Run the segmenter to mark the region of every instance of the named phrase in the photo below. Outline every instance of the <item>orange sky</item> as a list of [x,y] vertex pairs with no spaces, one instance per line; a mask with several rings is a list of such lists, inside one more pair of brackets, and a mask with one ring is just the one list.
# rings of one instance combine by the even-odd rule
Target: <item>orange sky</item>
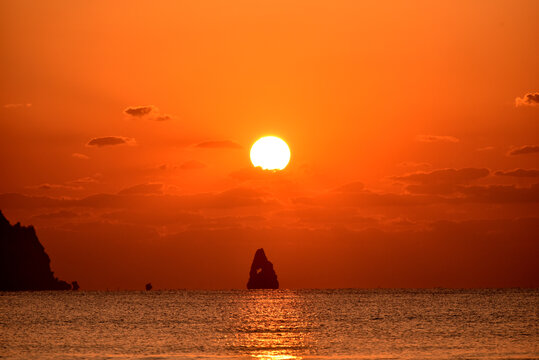
[[[50,257],[56,275],[65,280],[78,280],[83,289],[139,289],[150,280],[156,288],[244,288],[255,249],[264,247],[277,272],[282,287],[400,287],[539,286],[539,41],[539,2],[535,1],[220,1],[7,1],[0,2],[0,208],[12,223],[33,224]],[[264,135],[276,135],[288,142],[293,156],[286,170],[274,174],[256,170],[250,165],[249,146]]]

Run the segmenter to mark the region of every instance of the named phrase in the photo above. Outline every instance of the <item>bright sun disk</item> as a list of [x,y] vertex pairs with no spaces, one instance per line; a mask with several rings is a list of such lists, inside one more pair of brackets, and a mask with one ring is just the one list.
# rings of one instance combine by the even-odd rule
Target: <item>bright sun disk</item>
[[250,157],[252,162],[255,167],[260,167],[265,170],[282,170],[286,167],[290,160],[290,150],[286,142],[279,138],[274,136],[265,136],[256,141],[253,145],[250,152]]

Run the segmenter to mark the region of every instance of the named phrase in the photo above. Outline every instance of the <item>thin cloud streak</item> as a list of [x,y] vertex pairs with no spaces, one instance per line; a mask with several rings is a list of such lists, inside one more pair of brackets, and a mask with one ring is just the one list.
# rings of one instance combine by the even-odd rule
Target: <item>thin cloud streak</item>
[[440,142],[451,143],[458,143],[460,140],[458,138],[451,136],[431,135],[417,135],[416,137],[416,141],[430,143]]
[[100,147],[120,145],[126,144],[129,145],[133,145],[136,143],[134,139],[126,137],[118,136],[106,136],[104,137],[100,137],[91,139],[86,145],[91,147],[92,146]]
[[524,155],[530,154],[539,153],[539,145],[525,145],[515,148],[514,148],[507,153],[507,155],[511,156]]

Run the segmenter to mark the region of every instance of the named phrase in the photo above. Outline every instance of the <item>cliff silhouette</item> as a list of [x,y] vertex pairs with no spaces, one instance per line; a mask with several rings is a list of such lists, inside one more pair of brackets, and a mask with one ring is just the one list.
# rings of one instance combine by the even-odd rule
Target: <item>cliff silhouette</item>
[[[25,227],[19,224],[11,225],[0,210],[0,291],[20,291],[43,290],[68,290],[72,289],[72,285],[56,278],[50,268],[50,259],[37,237],[33,226]],[[78,289],[78,285],[76,281],[72,283],[74,290]]]
[[247,289],[279,289],[279,283],[277,279],[277,276],[273,268],[273,264],[268,260],[262,247],[256,251],[251,267],[250,272],[250,276],[247,285]]

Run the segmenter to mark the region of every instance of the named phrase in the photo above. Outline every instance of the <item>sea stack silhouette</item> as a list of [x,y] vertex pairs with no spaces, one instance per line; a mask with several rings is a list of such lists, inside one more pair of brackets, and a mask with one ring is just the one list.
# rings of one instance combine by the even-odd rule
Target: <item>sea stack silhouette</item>
[[[22,226],[18,223],[12,226],[0,210],[0,291],[20,291],[43,290],[68,290],[72,289],[72,285],[56,278],[50,268],[50,259],[37,237],[33,226],[26,227]],[[78,283],[73,281],[73,288],[78,289]]]
[[279,289],[279,283],[277,279],[277,276],[273,268],[273,264],[268,260],[262,247],[256,251],[251,267],[249,280],[247,284],[248,289]]

